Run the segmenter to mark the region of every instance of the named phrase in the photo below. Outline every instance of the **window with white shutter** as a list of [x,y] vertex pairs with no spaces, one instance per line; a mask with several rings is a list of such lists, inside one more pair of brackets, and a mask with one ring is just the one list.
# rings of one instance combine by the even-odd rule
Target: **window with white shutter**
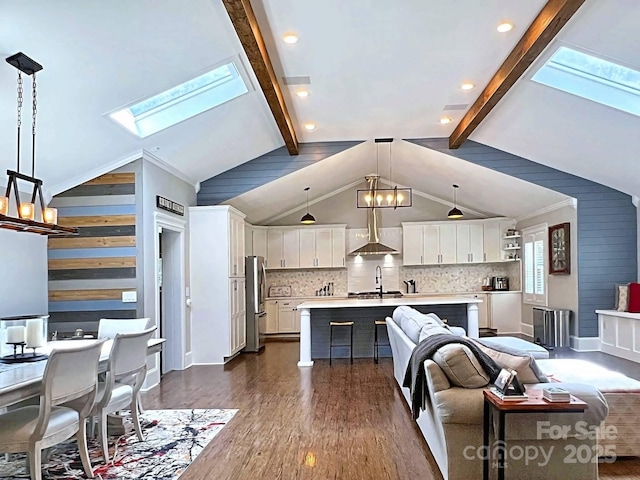
[[547,224],[532,227],[523,231],[523,243],[524,247],[523,264],[523,270],[524,286],[523,297],[524,303],[543,305],[547,306],[547,293],[545,261],[547,230]]

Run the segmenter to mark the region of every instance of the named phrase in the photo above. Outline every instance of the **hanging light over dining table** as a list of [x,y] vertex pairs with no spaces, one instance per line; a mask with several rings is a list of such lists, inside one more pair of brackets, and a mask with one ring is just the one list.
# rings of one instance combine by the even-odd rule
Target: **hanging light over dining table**
[[[35,177],[36,118],[37,114],[37,92],[36,73],[43,69],[41,65],[23,53],[20,52],[6,58],[6,62],[18,69],[17,80],[17,163],[16,170],[7,170],[8,179],[5,196],[0,196],[0,228],[46,235],[73,235],[78,233],[78,228],[57,225],[57,209],[46,207],[42,191],[42,180]],[[21,174],[21,139],[23,92],[23,73],[32,77],[32,142],[31,175]],[[18,185],[18,180],[32,184],[32,194],[29,202],[22,201]],[[11,206],[12,192],[15,200],[15,210]]]

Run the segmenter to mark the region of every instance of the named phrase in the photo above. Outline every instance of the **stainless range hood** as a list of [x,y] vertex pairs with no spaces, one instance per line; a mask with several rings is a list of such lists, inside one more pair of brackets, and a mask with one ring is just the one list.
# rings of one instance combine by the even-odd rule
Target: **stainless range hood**
[[[361,247],[349,253],[350,256],[365,255],[383,255],[390,254],[394,255],[399,253],[398,251],[380,242],[379,237],[377,217],[377,209],[373,206],[367,210],[368,243]],[[372,198],[375,198],[375,193],[379,176],[371,174],[365,177],[365,178],[369,184],[369,190]]]

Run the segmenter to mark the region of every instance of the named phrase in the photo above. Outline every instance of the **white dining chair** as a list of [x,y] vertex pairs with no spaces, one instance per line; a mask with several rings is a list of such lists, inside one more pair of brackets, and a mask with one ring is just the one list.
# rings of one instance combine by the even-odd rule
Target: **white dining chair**
[[98,400],[90,414],[98,418],[99,426],[99,431],[105,464],[109,459],[107,428],[107,415],[128,408],[131,412],[132,419],[138,438],[142,441],[143,437],[139,421],[138,396],[146,375],[147,344],[157,327],[154,326],[140,332],[128,333],[117,333],[114,338],[109,358],[105,381],[98,384]]
[[99,320],[98,331],[97,335],[98,339],[107,338],[111,339],[115,338],[115,335],[119,333],[127,333],[140,332],[151,326],[150,318],[121,319],[102,318]]
[[[0,415],[0,451],[10,453],[27,452],[30,476],[32,480],[41,480],[42,450],[67,440],[75,434],[84,471],[88,478],[93,478],[86,440],[86,419],[96,399],[98,364],[103,341],[96,341],[89,344],[52,351],[47,362],[43,376],[39,405],[24,406]],[[74,400],[78,409],[60,405]]]

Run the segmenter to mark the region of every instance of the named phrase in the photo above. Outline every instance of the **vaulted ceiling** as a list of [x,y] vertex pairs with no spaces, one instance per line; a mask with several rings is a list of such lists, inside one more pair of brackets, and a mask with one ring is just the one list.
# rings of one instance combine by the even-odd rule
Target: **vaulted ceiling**
[[[147,152],[194,184],[285,145],[280,132],[221,0],[150,0],[94,2],[79,0],[37,0],[26,2],[4,0],[0,2],[0,53],[6,57],[21,50],[45,67],[38,75],[38,117],[36,173],[53,195]],[[485,0],[374,2],[255,0],[251,2],[299,142],[370,140],[377,137],[412,138],[447,137],[518,41],[546,1]],[[633,195],[640,195],[636,179],[640,169],[635,157],[640,145],[639,118],[530,82],[530,75],[560,44],[571,45],[640,69],[640,4],[634,0],[587,0],[547,49],[471,135],[471,139],[604,184]],[[138,139],[105,116],[108,112],[186,81],[229,58],[240,59],[252,85],[248,94],[145,139]],[[0,126],[1,168],[15,168],[15,69],[3,62],[0,66]],[[372,163],[354,147],[352,157],[346,154],[327,178],[341,176],[342,167],[368,174]],[[453,165],[443,177],[421,179],[420,189],[436,196],[462,175]],[[290,180],[277,189],[280,196],[293,200],[279,203],[282,214],[299,204],[300,182]],[[294,94],[300,85],[286,85],[282,77],[309,77],[309,96],[301,99]],[[29,159],[30,109],[26,108],[23,157]],[[505,215],[498,203],[485,205],[478,196],[479,210]],[[292,31],[300,36],[296,45],[284,44],[281,36]],[[515,29],[498,34],[496,25],[510,19]],[[418,154],[405,168],[424,168]],[[465,92],[459,86],[467,80],[477,87]],[[447,126],[438,123],[441,115],[453,118]],[[303,123],[316,123],[315,131],[304,130]]]

